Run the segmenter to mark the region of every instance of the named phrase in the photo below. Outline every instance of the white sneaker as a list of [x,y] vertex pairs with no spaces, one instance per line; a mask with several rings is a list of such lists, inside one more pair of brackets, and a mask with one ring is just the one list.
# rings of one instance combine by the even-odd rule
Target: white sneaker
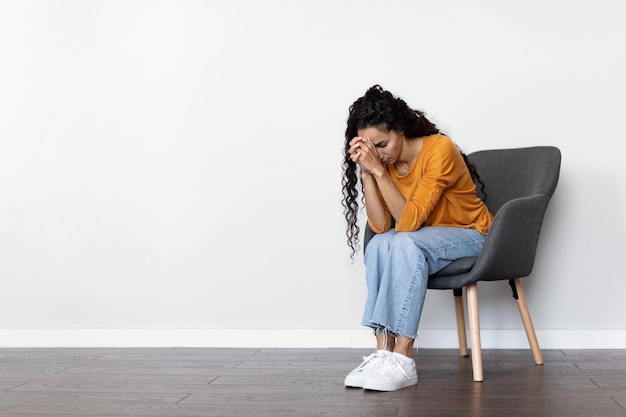
[[386,356],[378,351],[369,355],[363,357],[363,362],[346,376],[344,383],[346,387],[353,387],[362,388],[365,379],[370,373],[375,371],[383,362]]
[[393,391],[417,384],[418,379],[415,362],[413,360],[411,364],[407,364],[393,356],[388,356],[383,362],[375,371],[368,374],[363,383],[363,389],[382,391]]

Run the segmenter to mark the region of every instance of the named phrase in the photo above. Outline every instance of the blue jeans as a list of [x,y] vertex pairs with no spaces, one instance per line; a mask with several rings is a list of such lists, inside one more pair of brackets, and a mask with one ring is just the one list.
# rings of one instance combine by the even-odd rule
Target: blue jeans
[[364,257],[368,292],[362,324],[372,328],[376,333],[386,332],[395,336],[400,335],[415,339],[427,289],[428,277],[442,269],[453,261],[460,258],[478,256],[486,237],[474,229],[451,227],[432,226],[422,228],[412,232],[397,232],[393,229],[385,233],[375,235],[368,244]]

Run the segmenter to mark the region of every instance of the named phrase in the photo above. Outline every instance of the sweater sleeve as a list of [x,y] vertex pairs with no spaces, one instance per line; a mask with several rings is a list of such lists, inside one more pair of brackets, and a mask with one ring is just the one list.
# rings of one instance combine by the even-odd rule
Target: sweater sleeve
[[439,202],[445,190],[456,182],[463,174],[464,162],[460,153],[451,140],[438,141],[432,148],[421,167],[421,177],[417,186],[411,196],[407,199],[407,203],[401,216],[395,227],[397,231],[414,231],[422,227]]

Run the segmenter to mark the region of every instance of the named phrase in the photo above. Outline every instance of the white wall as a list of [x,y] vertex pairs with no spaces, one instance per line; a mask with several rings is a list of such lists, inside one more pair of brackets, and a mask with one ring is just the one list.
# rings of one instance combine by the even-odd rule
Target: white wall
[[[424,110],[468,153],[478,149],[552,144],[563,152],[561,179],[546,218],[535,269],[526,283],[526,293],[542,347],[626,347],[626,311],[623,307],[626,214],[623,112],[626,108],[625,2],[619,0],[557,1],[250,1],[4,1],[0,6],[0,346],[190,345],[231,346],[368,346],[371,336],[359,326],[365,292],[362,259],[349,263],[340,202],[341,151],[348,105],[377,82]],[[520,321],[507,284],[479,284],[484,347],[526,347]],[[449,347],[456,344],[450,293],[430,291],[421,324],[420,346]]]

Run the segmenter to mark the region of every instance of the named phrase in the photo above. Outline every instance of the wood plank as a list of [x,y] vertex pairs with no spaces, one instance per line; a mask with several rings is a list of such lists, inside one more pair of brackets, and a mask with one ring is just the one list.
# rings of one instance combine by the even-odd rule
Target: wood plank
[[383,393],[343,387],[343,379],[372,349],[273,349],[153,348],[39,349],[0,349],[0,417],[45,417],[49,416],[82,417],[199,417],[226,416],[230,417],[353,416],[376,417],[480,415],[484,417],[508,415],[524,417],[595,416],[601,417],[626,416],[626,350],[543,350],[544,366],[535,366],[530,350],[483,350],[484,383],[473,383],[471,360],[459,357],[457,349],[420,349],[416,358],[419,376],[419,385],[395,392]]

